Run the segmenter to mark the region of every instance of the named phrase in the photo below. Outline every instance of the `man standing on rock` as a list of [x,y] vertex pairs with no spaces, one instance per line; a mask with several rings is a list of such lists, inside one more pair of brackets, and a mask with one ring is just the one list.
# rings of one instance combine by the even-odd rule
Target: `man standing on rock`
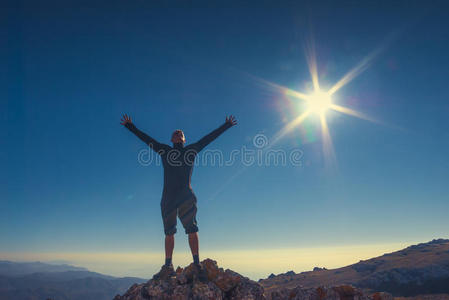
[[172,257],[174,246],[174,235],[176,232],[177,216],[180,220],[188,236],[189,244],[193,257],[194,265],[199,271],[203,271],[199,261],[199,253],[198,228],[196,219],[197,205],[196,207],[197,200],[190,185],[194,162],[196,155],[205,147],[225,131],[229,128],[237,124],[235,117],[231,115],[225,121],[222,125],[195,143],[185,146],[185,137],[183,131],[179,130],[174,131],[171,138],[172,146],[160,143],[141,131],[132,123],[131,119],[128,115],[124,114],[121,120],[121,124],[127,128],[157,153],[161,156],[164,169],[164,184],[161,202],[161,210],[165,235],[165,263],[162,267],[160,272],[153,277],[155,279],[164,279],[176,274],[172,264]]

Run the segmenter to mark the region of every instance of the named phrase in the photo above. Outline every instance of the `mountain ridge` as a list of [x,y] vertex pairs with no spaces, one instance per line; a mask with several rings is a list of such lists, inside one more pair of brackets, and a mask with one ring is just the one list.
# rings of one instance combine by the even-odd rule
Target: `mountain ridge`
[[75,271],[88,271],[88,268],[74,266],[67,264],[53,264],[45,263],[38,261],[29,262],[21,261],[16,261],[0,260],[0,275],[11,276],[18,276],[30,274],[38,272],[52,272]]
[[[54,265],[37,262],[26,263],[20,262],[0,261],[0,300],[14,299],[19,300],[49,299],[66,300],[110,300],[115,296],[115,300],[172,299],[269,299],[275,300],[292,299],[302,300],[318,298],[322,300],[330,299],[391,300],[395,297],[414,297],[409,300],[424,299],[428,300],[441,299],[449,300],[449,239],[435,239],[431,241],[409,246],[403,249],[368,259],[340,268],[330,269],[316,267],[311,271],[296,273],[292,271],[269,276],[256,282],[229,269],[223,271],[214,260],[207,259],[205,264],[208,272],[208,283],[195,282],[190,266],[183,269],[179,267],[176,277],[163,282],[133,277],[120,278],[90,271],[85,268],[66,265]],[[6,270],[12,270],[10,275],[2,275]],[[46,272],[35,272],[39,267]],[[406,300],[403,298],[398,298],[394,300]],[[16,271],[11,267],[17,266]],[[423,293],[428,295],[422,298]]]
[[[39,262],[23,262],[1,261],[0,266],[2,273],[0,276],[0,300],[8,300],[12,299],[17,300],[52,299],[65,300],[108,300],[118,293],[123,293],[131,284],[145,282],[145,279],[134,277],[116,277],[95,272],[92,272],[85,268],[72,266],[67,264],[59,265],[47,264]],[[7,270],[10,270],[12,275],[5,274]]]
[[258,281],[267,291],[285,288],[292,288],[299,285],[306,287],[316,286],[320,284],[330,285],[341,284],[350,284],[368,291],[380,290],[389,292],[394,295],[413,296],[422,293],[449,293],[449,239],[435,239],[431,241],[409,246],[403,249],[365,260],[346,266],[334,269],[316,268],[312,271],[302,272],[297,274],[292,271],[276,275],[272,274],[267,278]]

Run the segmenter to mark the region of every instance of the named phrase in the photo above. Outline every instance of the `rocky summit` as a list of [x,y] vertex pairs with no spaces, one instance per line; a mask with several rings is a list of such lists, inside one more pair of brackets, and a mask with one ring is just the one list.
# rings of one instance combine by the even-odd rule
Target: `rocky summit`
[[390,294],[382,293],[377,293],[370,296],[364,295],[360,290],[348,285],[333,287],[304,288],[300,286],[293,288],[287,288],[275,291],[266,296],[264,289],[260,284],[229,269],[224,270],[218,266],[216,261],[209,259],[205,259],[201,263],[207,276],[206,280],[201,280],[196,267],[192,264],[184,268],[177,267],[176,275],[162,279],[152,279],[145,283],[132,285],[124,295],[118,295],[112,300],[145,300],[149,299],[160,300],[184,300],[193,299],[197,300],[228,299],[256,300],[271,299],[276,300],[291,299],[310,300],[315,299],[326,300],[343,299],[348,300],[352,299],[357,300],[388,300],[393,299]]
[[263,287],[256,282],[228,269],[219,268],[216,261],[209,259],[205,259],[201,263],[207,275],[207,280],[200,281],[197,268],[192,264],[183,269],[179,267],[176,271],[176,276],[159,280],[152,279],[143,284],[134,284],[123,296],[117,295],[113,300],[132,300],[155,299],[173,300],[196,299],[265,299]]

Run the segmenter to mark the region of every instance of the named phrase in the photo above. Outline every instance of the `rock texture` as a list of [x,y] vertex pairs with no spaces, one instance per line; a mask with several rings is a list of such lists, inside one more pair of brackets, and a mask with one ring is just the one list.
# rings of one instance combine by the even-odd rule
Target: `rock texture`
[[201,262],[207,274],[207,280],[204,282],[199,282],[196,269],[191,265],[183,269],[178,267],[176,271],[176,276],[163,280],[151,280],[142,284],[135,284],[122,296],[118,295],[112,300],[187,300],[191,299],[198,300],[226,299],[233,300],[262,300],[266,299],[279,300],[393,300],[392,295],[385,293],[376,293],[370,296],[365,295],[362,291],[349,285],[345,285],[330,287],[321,286],[316,288],[307,288],[300,286],[293,288],[289,288],[279,289],[267,295],[262,286],[256,282],[249,279],[229,269],[224,270],[218,266],[215,260],[207,259]]
[[266,300],[263,287],[256,282],[228,269],[219,268],[215,260],[207,259],[201,262],[207,274],[207,282],[199,282],[194,266],[190,265],[184,269],[178,267],[176,276],[165,280],[150,280],[146,283],[133,285],[123,296],[117,295],[113,300],[147,300],[145,299],[181,300],[196,299],[194,300],[227,299],[260,300]]
[[306,288],[301,286],[291,289],[283,289],[275,291],[270,294],[269,299],[274,300],[344,300],[394,300],[391,294],[381,292],[375,293],[369,296],[365,294],[360,290],[350,285],[341,285],[339,286],[329,287],[321,286],[313,288]]

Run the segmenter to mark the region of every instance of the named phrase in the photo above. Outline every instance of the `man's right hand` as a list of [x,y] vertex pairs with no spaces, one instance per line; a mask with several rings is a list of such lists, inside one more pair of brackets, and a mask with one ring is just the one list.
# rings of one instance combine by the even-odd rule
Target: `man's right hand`
[[237,120],[236,120],[235,116],[231,115],[230,116],[226,116],[226,118],[225,123],[230,124],[231,127],[236,125],[237,124]]
[[132,121],[130,117],[126,114],[125,113],[122,117],[121,122],[120,124],[125,126],[125,125],[129,123],[132,124]]

